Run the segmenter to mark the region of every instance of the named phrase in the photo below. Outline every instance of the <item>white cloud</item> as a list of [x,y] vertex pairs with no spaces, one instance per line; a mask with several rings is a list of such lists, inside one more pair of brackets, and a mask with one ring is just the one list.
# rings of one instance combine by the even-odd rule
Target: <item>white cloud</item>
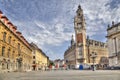
[[[120,11],[120,5],[119,5],[113,9],[110,9],[110,5],[105,5],[111,2],[113,0],[61,0],[59,4],[58,2],[55,7],[53,4],[47,5],[43,3],[42,5],[38,5],[36,2],[32,1],[28,5],[29,1],[26,5],[26,7],[23,5],[25,8],[15,6],[15,8],[8,8],[12,6],[12,5],[7,7],[6,9],[12,9],[13,12],[7,14],[11,14],[10,16],[13,23],[18,26],[18,29],[22,31],[23,35],[25,35],[26,39],[30,41],[30,42],[34,42],[40,47],[45,49],[46,47],[46,45],[56,46],[58,47],[62,45],[64,46],[63,42],[68,41],[71,39],[71,35],[74,34],[74,21],[73,19],[76,14],[76,11],[79,4],[80,4],[83,9],[84,15],[86,20],[87,34],[92,37],[95,36],[96,36],[100,33],[98,32],[105,33],[100,36],[105,36],[105,35],[107,24],[111,24],[112,19],[113,20],[116,22],[120,22],[120,15],[119,17]],[[55,51],[50,50],[51,54],[49,55],[54,55],[58,56],[64,54],[56,53],[55,55]],[[50,15],[48,14],[53,14],[56,13],[51,19],[49,18],[53,15],[48,16]],[[18,12],[17,16],[15,19],[16,13],[14,12]],[[56,2],[57,1],[53,1],[55,5]],[[16,20],[20,18],[21,18],[19,22],[19,20]],[[29,12],[29,14],[27,13],[26,15],[26,12]],[[42,20],[41,18],[43,18],[43,22]],[[15,3],[15,0],[11,0],[14,1]],[[18,1],[17,5],[19,3]],[[13,2],[12,4],[14,4]],[[17,11],[21,11],[19,12]],[[43,17],[44,15],[44,19]],[[50,9],[47,9],[48,8]],[[22,12],[24,13],[21,13]],[[12,14],[13,13],[15,14]],[[22,20],[24,21],[21,21]],[[44,21],[45,20],[47,21]]]

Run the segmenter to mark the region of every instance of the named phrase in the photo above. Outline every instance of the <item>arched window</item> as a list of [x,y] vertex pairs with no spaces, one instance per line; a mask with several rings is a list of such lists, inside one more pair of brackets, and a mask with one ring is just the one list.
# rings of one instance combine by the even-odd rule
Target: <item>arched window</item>
[[5,47],[3,45],[2,50],[2,56],[4,56],[5,52]]

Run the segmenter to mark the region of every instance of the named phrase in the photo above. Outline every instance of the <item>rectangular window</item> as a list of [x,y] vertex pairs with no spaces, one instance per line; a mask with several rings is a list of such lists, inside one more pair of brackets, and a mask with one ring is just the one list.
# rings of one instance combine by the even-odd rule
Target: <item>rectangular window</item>
[[5,47],[3,45],[2,50],[2,56],[4,56],[5,52]]
[[8,53],[7,56],[9,59],[10,55],[10,49],[8,49]]
[[99,42],[95,42],[95,46],[99,46]]
[[5,43],[6,39],[6,32],[4,32],[3,35],[3,40]]
[[14,59],[14,52],[12,55],[12,59]]
[[15,48],[15,40],[13,40],[12,44]]
[[33,65],[34,64],[37,62],[33,61]]
[[118,41],[118,50],[120,50],[120,38]]
[[20,44],[18,42],[18,50],[20,50]]
[[79,56],[82,56],[82,48],[79,48]]
[[22,53],[21,52],[20,47],[20,43],[18,43],[18,54]]
[[35,59],[35,56],[33,56],[33,59]]
[[8,41],[9,44],[11,44],[11,36],[9,36]]

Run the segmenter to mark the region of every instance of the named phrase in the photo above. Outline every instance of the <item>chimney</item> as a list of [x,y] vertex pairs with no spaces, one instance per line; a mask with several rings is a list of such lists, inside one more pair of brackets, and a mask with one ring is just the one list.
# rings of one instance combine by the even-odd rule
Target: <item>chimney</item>
[[110,25],[108,23],[108,28],[110,28]]

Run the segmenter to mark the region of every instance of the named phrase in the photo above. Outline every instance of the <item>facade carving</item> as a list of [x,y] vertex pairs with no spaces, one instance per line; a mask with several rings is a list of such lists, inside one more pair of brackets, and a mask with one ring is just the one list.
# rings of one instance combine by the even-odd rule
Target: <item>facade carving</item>
[[66,66],[67,64],[69,68],[74,68],[76,64],[76,60],[75,51],[75,47],[76,47],[74,43],[73,45],[72,45],[67,49],[69,50],[66,50],[64,54],[64,58],[66,62]]
[[112,22],[111,28],[108,24],[107,35],[108,42],[107,40],[108,43],[109,55],[109,65],[112,66],[120,66],[120,23],[114,24],[114,22]]
[[1,11],[0,12],[0,69],[6,71],[4,70],[9,71],[18,71],[18,70],[22,71],[26,71],[31,69],[32,57],[32,51],[29,45],[29,44],[23,36],[21,32],[17,31],[17,27],[12,24],[6,16],[5,17]]

